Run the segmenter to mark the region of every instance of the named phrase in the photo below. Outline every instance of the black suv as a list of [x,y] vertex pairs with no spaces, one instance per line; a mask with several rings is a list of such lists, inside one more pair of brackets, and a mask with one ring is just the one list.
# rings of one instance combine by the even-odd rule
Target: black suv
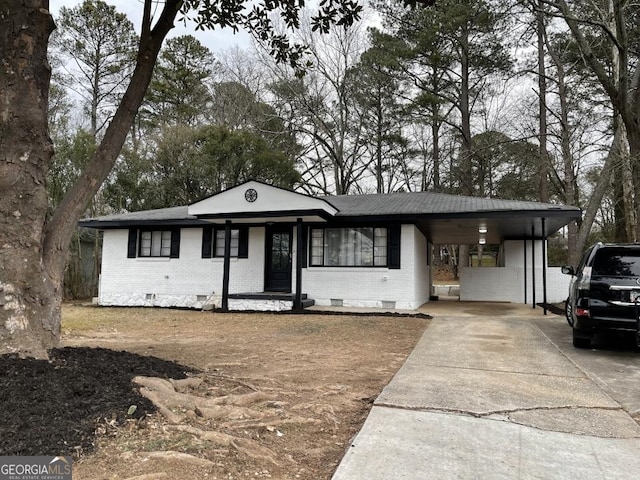
[[586,250],[576,270],[570,266],[562,267],[562,272],[573,276],[569,288],[569,296],[566,303],[566,317],[573,330],[573,345],[578,348],[588,348],[595,333],[602,330],[623,330],[636,332],[637,340],[640,336],[638,317],[640,310],[640,244],[606,244],[598,243]]

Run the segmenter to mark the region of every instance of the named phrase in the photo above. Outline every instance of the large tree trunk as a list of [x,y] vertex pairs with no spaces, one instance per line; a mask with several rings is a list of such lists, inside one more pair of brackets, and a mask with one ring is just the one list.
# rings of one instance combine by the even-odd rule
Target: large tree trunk
[[573,256],[568,257],[571,265],[577,266],[580,258],[580,253],[585,249],[587,240],[602,200],[603,196],[610,186],[610,182],[616,163],[619,163],[620,152],[624,150],[624,129],[619,124],[615,131],[614,139],[608,153],[601,171],[598,181],[585,210],[584,217],[579,229],[576,241],[576,250]]
[[549,155],[547,149],[547,109],[546,96],[547,90],[545,60],[545,41],[544,4],[539,0],[538,3],[538,10],[536,14],[537,43],[538,57],[538,75],[539,97],[539,130],[538,134],[539,142],[539,154],[538,175],[539,173],[538,195],[539,201],[546,203],[549,201],[548,185],[549,159]]
[[48,1],[8,0],[0,13],[0,51],[4,55],[0,64],[0,191],[3,197],[0,206],[0,353],[18,352],[22,355],[45,357],[47,349],[59,342],[63,275],[70,242],[77,224],[89,202],[112,169],[146,91],[161,44],[171,28],[181,2],[177,0],[167,0],[155,26],[151,29],[151,0],[145,0],[142,32],[136,68],[128,88],[94,156],[54,213],[47,222],[47,195],[45,181],[53,153],[52,144],[47,132],[47,110],[50,70],[46,55],[49,35],[55,27],[48,9]]
[[[470,93],[469,80],[470,72],[469,33],[466,25],[464,25],[460,40],[461,48],[461,72],[460,103],[462,142],[460,157],[461,157],[460,175],[461,187],[461,195],[473,196],[472,160],[473,150],[471,128]],[[470,245],[460,245],[459,250],[459,260],[458,267],[463,268],[469,266],[469,259]]]
[[[629,156],[628,158],[632,173],[633,193],[633,198],[635,209],[635,216],[633,219],[635,225],[633,240],[636,241],[640,238],[640,222],[636,221],[640,218],[640,105],[635,105],[636,112],[631,118],[629,123],[625,122],[629,149]],[[634,86],[637,91],[638,89],[637,81]],[[636,93],[636,97],[640,99],[640,93]],[[629,124],[633,127],[630,131]],[[635,102],[640,104],[640,101]]]
[[[549,41],[546,31],[542,29],[542,35],[548,52],[556,68],[558,95],[560,103],[560,132],[562,160],[563,162],[565,203],[569,205],[579,205],[579,198],[574,167],[574,161],[571,149],[571,133],[569,123],[569,117],[570,109],[568,99],[568,95],[565,70],[563,62]],[[578,223],[572,220],[567,227],[567,242],[568,258],[569,264],[577,266],[579,260],[582,252],[578,247]]]
[[[433,102],[431,106],[431,125],[433,145],[432,159],[433,177],[433,185],[434,191],[439,192],[441,191],[440,175],[440,166],[441,162],[440,157],[440,130],[442,123],[440,110],[440,106],[437,102]],[[433,91],[437,93],[439,85],[437,69],[433,67],[431,77],[433,81],[432,86]],[[426,186],[422,189],[426,191]]]
[[614,125],[618,125],[621,130],[623,139],[620,142],[618,158],[615,168],[615,177],[617,180],[613,184],[616,202],[614,207],[616,216],[615,242],[634,242],[636,233],[636,212],[634,202],[635,195],[634,194],[633,171],[624,127],[616,116],[614,120]]
[[46,355],[46,348],[56,345],[59,335],[59,315],[62,279],[60,273],[47,271],[42,259],[45,219],[47,208],[46,176],[53,154],[53,146],[48,134],[47,110],[50,72],[46,54],[49,35],[55,27],[48,9],[48,1],[7,0],[0,14],[0,51],[4,53],[0,66],[0,218],[0,353],[15,352],[41,357]]

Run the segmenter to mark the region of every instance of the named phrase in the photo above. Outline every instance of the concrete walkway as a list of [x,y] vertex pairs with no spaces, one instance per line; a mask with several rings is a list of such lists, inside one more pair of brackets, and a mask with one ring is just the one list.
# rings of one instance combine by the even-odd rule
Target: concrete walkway
[[[563,353],[565,338],[570,338],[570,331],[563,318],[552,315],[543,318],[539,309],[498,305],[491,306],[450,304],[431,306],[433,320],[407,361],[377,399],[369,416],[334,474],[334,480],[442,479],[640,479],[640,428],[621,404],[640,397],[640,386],[633,374],[627,383],[617,375],[610,391],[598,374],[606,371],[606,359],[592,363],[599,369],[594,373],[588,366],[589,350],[583,352],[587,367]],[[640,374],[636,352],[626,359],[626,373]],[[477,310],[472,314],[464,314],[466,308]]]

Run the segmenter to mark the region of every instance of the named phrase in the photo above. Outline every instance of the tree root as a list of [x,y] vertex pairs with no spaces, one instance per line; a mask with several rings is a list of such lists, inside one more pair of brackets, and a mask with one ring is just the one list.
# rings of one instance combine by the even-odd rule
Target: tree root
[[192,389],[200,387],[203,382],[203,378],[199,377],[191,377],[184,379],[169,379],[170,382],[177,391],[183,391],[188,389]]
[[176,391],[172,383],[166,380],[155,377],[134,377],[133,382],[142,387],[146,387],[147,391],[152,391],[158,396],[156,397],[165,407],[181,407],[193,410],[196,408],[208,408],[220,405],[226,405],[245,406],[275,399],[275,395],[259,391],[246,394],[230,395],[220,397],[208,398],[180,392]]
[[276,396],[275,395],[260,391],[257,391],[247,394],[229,395],[212,399],[211,403],[215,405],[224,405],[245,406],[264,402],[270,400],[275,400]]
[[252,440],[238,437],[219,432],[202,430],[198,428],[186,425],[177,425],[169,427],[172,430],[188,433],[196,436],[201,439],[214,443],[219,446],[235,448],[237,451],[250,457],[259,460],[268,461],[278,466],[275,453],[269,449],[260,445],[256,442]]
[[[221,447],[234,449],[248,457],[278,465],[274,452],[251,439],[220,432],[199,428],[185,423],[187,415],[192,421],[198,418],[216,422],[222,428],[230,430],[265,428],[270,431],[274,431],[275,427],[288,424],[321,424],[322,420],[299,416],[286,418],[282,408],[287,402],[276,402],[276,395],[258,390],[248,393],[227,395],[218,397],[200,396],[195,392],[187,393],[190,389],[196,389],[202,386],[203,379],[191,378],[185,380],[169,381],[154,377],[134,377],[133,382],[140,387],[141,394],[151,401],[169,424],[167,429],[190,434]],[[320,404],[307,404],[295,409],[308,410],[333,419],[333,411],[328,411],[327,406]],[[154,452],[146,455],[152,458],[170,458],[186,461],[185,455],[177,452]],[[266,405],[266,410],[260,410],[249,407],[259,404]],[[198,422],[202,425],[209,422]]]
[[264,417],[264,414],[253,409],[242,407],[222,405],[215,405],[211,407],[196,407],[195,410],[196,415],[204,418],[216,420],[224,418],[230,420],[241,420],[250,418],[255,419]]
[[164,405],[157,394],[153,391],[145,387],[141,387],[140,390],[141,395],[151,401],[155,405],[159,412],[169,423],[173,424],[177,424],[181,422],[182,418],[178,415],[174,414],[171,410]]
[[202,467],[212,467],[216,465],[209,460],[197,457],[186,453],[174,451],[155,451],[151,452],[146,452],[141,455],[151,459],[156,459],[167,460],[171,462],[177,461],[191,465]]
[[168,477],[166,472],[158,472],[156,473],[152,473],[140,475],[133,477],[129,477],[123,480],[160,480]]
[[299,417],[292,417],[292,418],[260,420],[251,419],[242,421],[230,422],[223,424],[223,427],[231,429],[245,429],[266,428],[289,424],[319,424],[323,423],[319,420],[311,418]]

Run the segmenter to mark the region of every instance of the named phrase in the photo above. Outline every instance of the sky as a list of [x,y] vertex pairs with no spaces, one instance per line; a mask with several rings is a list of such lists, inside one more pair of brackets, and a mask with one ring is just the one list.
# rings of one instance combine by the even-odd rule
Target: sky
[[[188,34],[192,35],[199,39],[201,43],[209,48],[212,52],[217,53],[227,50],[235,46],[242,48],[248,48],[251,44],[251,38],[249,34],[241,30],[236,34],[230,29],[218,29],[211,31],[196,31],[194,23],[185,25],[181,22],[176,21],[175,27],[168,36],[168,38]],[[109,4],[115,6],[118,12],[125,13],[133,24],[135,29],[139,34],[143,7],[143,0],[104,0]],[[72,8],[82,3],[82,0],[50,0],[50,9],[55,19],[58,15],[61,7]]]

